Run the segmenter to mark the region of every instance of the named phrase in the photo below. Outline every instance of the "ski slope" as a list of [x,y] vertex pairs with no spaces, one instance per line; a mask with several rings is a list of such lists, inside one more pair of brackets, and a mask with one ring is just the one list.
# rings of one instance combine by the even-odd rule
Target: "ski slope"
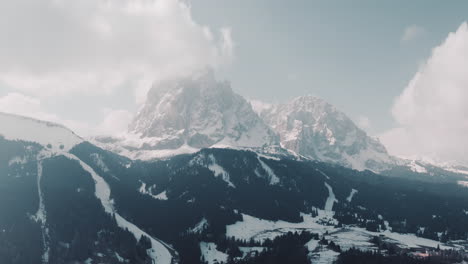
[[134,224],[128,221],[120,215],[117,212],[114,208],[113,202],[110,198],[110,188],[103,178],[96,173],[91,167],[74,155],[69,153],[64,153],[63,155],[73,160],[77,161],[86,172],[90,173],[95,183],[96,188],[95,193],[96,197],[100,200],[106,212],[110,214],[114,214],[119,227],[125,230],[126,229],[133,234],[137,241],[143,236],[147,237],[151,240],[152,248],[148,250],[148,254],[151,258],[153,264],[171,264],[173,259],[171,251],[175,251],[168,245],[160,240],[154,238],[139,228]]

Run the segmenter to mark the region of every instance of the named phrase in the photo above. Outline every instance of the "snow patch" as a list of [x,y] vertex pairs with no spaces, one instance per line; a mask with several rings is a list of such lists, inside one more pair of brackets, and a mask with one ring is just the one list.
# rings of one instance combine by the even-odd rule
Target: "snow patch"
[[248,256],[252,254],[257,254],[261,253],[267,249],[264,247],[239,247],[239,249],[242,253],[242,258],[246,258]]
[[43,174],[43,170],[42,161],[38,159],[37,166],[37,186],[39,198],[39,207],[37,213],[32,217],[35,221],[40,223],[42,232],[42,238],[44,250],[42,257],[42,263],[48,263],[49,261],[50,246],[49,245],[49,230],[46,224],[47,217],[41,185],[41,182]]
[[427,172],[426,168],[420,165],[417,161],[413,160],[412,160],[408,166],[410,167],[411,171],[418,173],[427,173]]
[[118,261],[122,263],[123,262],[125,262],[125,259],[122,257],[116,252],[114,253],[116,258],[117,258]]
[[147,195],[155,199],[160,200],[168,200],[167,194],[165,190],[157,195],[154,195],[153,193],[154,185],[147,189],[146,187],[146,183],[142,182],[140,183],[142,184],[138,190],[141,193],[145,195]]
[[188,230],[188,233],[199,234],[201,233],[208,228],[209,224],[207,219],[204,216],[194,227]]
[[319,244],[319,240],[311,239],[310,241],[305,244],[305,246],[308,250],[310,252],[314,251],[318,246]]
[[201,149],[191,147],[185,144],[178,148],[170,149],[152,149],[152,146],[161,141],[161,138],[149,137],[141,137],[141,135],[130,133],[126,133],[112,137],[99,137],[91,139],[92,143],[99,147],[119,154],[133,160],[149,160],[169,158],[178,155],[195,153]]
[[468,171],[466,170],[459,169],[448,167],[444,167],[443,166],[444,170],[456,173],[468,175]]
[[315,170],[317,171],[327,179],[329,179],[331,178],[322,171],[318,169]]
[[168,200],[167,194],[166,191],[164,191],[159,194],[153,197],[156,199],[161,200]]
[[458,181],[458,183],[457,181],[458,185],[460,185],[464,187],[468,187],[468,181]]
[[359,192],[355,189],[352,189],[349,195],[346,199],[348,202],[351,202],[355,194]]
[[327,189],[328,189],[329,195],[325,203],[324,210],[328,212],[332,212],[333,206],[334,203],[339,201],[336,198],[332,188],[329,184],[325,182],[326,183],[324,183]]
[[235,188],[235,186],[230,180],[230,178],[228,172],[225,171],[224,168],[217,164],[215,158],[211,153],[208,157],[210,164],[208,165],[208,169],[214,173],[215,177],[221,177],[230,187]]
[[25,156],[21,157],[20,156],[16,156],[9,160],[8,165],[8,166],[17,165],[23,165],[27,163],[27,158]]
[[202,255],[203,259],[209,264],[222,263],[226,263],[228,258],[228,255],[222,252],[217,250],[217,246],[215,243],[209,242],[200,242],[200,248]]
[[[352,156],[345,153],[341,154],[346,162],[351,168],[360,171],[369,170],[377,173],[387,168],[388,168],[388,164],[393,164],[394,162],[391,156],[386,152],[381,152],[374,149],[368,148],[364,148],[357,154]],[[368,161],[373,161],[379,163],[383,168],[374,168],[368,166]]]
[[311,257],[312,263],[317,264],[327,264],[334,263],[340,253],[324,248],[325,249],[320,249],[320,251],[318,251],[312,254]]
[[259,162],[259,163],[264,171],[266,172],[269,178],[271,186],[279,183],[280,181],[279,177],[274,173],[273,169],[270,168],[265,162],[261,160],[261,159],[257,154],[257,158]]
[[90,156],[94,162],[96,166],[98,166],[103,172],[107,172],[111,171],[109,169],[104,162],[101,155],[100,155],[96,153],[92,153]]

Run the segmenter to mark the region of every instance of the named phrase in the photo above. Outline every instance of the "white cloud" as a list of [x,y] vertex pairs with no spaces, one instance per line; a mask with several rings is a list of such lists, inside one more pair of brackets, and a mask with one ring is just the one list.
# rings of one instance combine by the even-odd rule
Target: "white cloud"
[[403,34],[401,38],[401,42],[407,42],[418,38],[425,34],[426,30],[422,27],[417,25],[412,25],[405,28]]
[[101,123],[96,129],[97,130],[95,134],[114,135],[127,131],[127,128],[130,122],[133,117],[132,113],[126,110],[103,109],[104,115],[104,119]]
[[[0,98],[0,111],[9,112],[64,124],[81,135],[109,133],[124,130],[132,114],[127,110],[134,109],[146,99],[146,93],[154,81],[192,72],[205,67],[219,68],[230,64],[234,57],[234,44],[229,27],[213,30],[207,26],[198,24],[192,17],[190,7],[185,0],[31,0],[16,0],[14,1],[0,1],[0,88],[5,87],[13,92]],[[70,108],[65,102],[83,102],[85,109],[75,106]],[[113,109],[105,108],[111,105]]]
[[259,115],[261,115],[262,112],[272,107],[272,104],[261,101],[262,100],[249,99],[249,103],[250,103],[253,110]]
[[370,119],[366,116],[359,116],[356,121],[358,126],[359,127],[367,132],[369,131],[371,127],[371,123]]
[[92,125],[87,122],[82,122],[68,119],[64,119],[55,114],[48,112],[41,103],[40,99],[13,92],[1,97],[0,98],[0,112],[12,113],[17,115],[26,116],[38,119],[62,124],[76,132],[81,136],[87,136],[101,134],[117,134],[125,131],[134,114],[126,110],[118,110],[106,108],[103,108],[101,112],[102,120],[96,125]]
[[81,132],[86,133],[91,130],[91,126],[86,123],[73,120],[63,119],[57,115],[49,112],[45,110],[39,98],[30,97],[20,93],[12,92],[0,97],[0,112],[3,112],[26,116],[38,119],[57,123],[62,124],[75,131],[76,132]]
[[463,23],[456,32],[450,33],[444,42],[433,50],[431,56],[415,75],[401,94],[395,101],[392,109],[392,113],[397,123],[398,127],[384,134],[381,138],[391,153],[398,155],[424,157],[435,160],[461,163],[468,164],[468,40],[468,23]]
[[35,118],[50,121],[55,121],[58,119],[56,115],[50,114],[43,111],[40,100],[39,99],[23,95],[23,94],[13,92],[6,95],[0,98],[0,112],[5,112],[12,113],[25,116],[29,116]]
[[145,90],[154,79],[207,66],[217,67],[232,60],[234,46],[230,29],[224,28],[215,34],[207,27],[196,23],[192,18],[189,6],[185,3],[178,0],[77,0],[16,0],[14,1],[0,1],[0,81],[12,88],[36,97],[78,94],[108,95],[117,87],[131,83],[135,90]]

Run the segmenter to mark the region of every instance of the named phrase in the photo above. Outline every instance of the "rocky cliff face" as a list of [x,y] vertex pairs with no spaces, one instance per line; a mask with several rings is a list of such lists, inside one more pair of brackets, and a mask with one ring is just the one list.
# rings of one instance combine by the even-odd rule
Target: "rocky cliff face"
[[261,148],[263,152],[273,149],[277,152],[280,144],[283,149],[294,152],[307,158],[336,163],[359,170],[369,169],[375,171],[383,171],[396,162],[389,156],[384,146],[377,140],[370,137],[354,124],[352,120],[333,106],[318,98],[310,96],[298,97],[285,104],[271,105],[256,112],[252,109],[252,105],[241,96],[233,92],[229,83],[217,81],[211,71],[204,72],[186,77],[172,79],[158,83],[150,89],[146,101],[129,126],[128,133],[119,137],[96,138],[100,146],[132,158],[149,159],[193,152],[203,148],[215,147],[244,148]]
[[246,148],[279,145],[279,138],[252,109],[250,103],[241,96],[233,92],[228,82],[218,82],[211,71],[205,71],[199,74],[163,81],[152,87],[148,94],[146,101],[129,126],[128,134],[115,137],[100,137],[95,139],[100,146],[133,158],[148,159],[184,153],[189,153],[202,148],[215,147]]
[[217,82],[212,73],[207,72],[202,75],[176,79],[160,83],[152,88],[148,94],[147,101],[130,125],[129,131],[142,137],[157,139],[152,147],[159,149],[177,149],[184,145],[196,148],[205,148],[217,144],[230,146],[249,147],[259,147],[277,143],[277,137],[252,109],[249,103],[241,96],[234,93],[228,82]]
[[273,105],[263,110],[259,113],[266,123],[276,132],[280,135],[281,146],[306,157],[328,162],[336,162],[345,166],[360,170],[369,169],[378,171],[386,168],[390,164],[394,164],[393,160],[387,152],[384,146],[377,140],[368,136],[366,133],[355,125],[352,120],[333,106],[319,98],[311,96],[302,96],[292,100],[286,104]]

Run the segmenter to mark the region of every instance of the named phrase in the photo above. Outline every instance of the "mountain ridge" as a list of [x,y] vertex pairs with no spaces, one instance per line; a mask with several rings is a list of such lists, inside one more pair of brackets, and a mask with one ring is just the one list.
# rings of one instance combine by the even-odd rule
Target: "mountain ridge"
[[155,83],[148,93],[147,101],[140,109],[130,124],[127,132],[120,136],[94,137],[94,142],[100,146],[135,159],[145,159],[160,158],[185,153],[192,153],[200,149],[208,147],[266,149],[270,147],[274,149],[283,148],[294,155],[329,162],[333,162],[359,170],[383,171],[396,163],[379,141],[370,137],[342,112],[323,100],[312,96],[301,96],[283,104],[270,104],[261,106],[261,110],[255,105],[233,91],[229,83],[217,81],[212,71],[208,70],[196,74]]
[[352,120],[334,106],[320,98],[309,95],[296,97],[285,103],[271,105],[260,112],[260,115],[270,127],[280,135],[282,147],[295,151],[297,153],[310,158],[330,162],[336,162],[342,165],[359,170],[369,169],[376,171],[381,171],[395,164],[395,160],[388,154],[384,146],[377,140],[367,135],[367,133],[354,124]]

